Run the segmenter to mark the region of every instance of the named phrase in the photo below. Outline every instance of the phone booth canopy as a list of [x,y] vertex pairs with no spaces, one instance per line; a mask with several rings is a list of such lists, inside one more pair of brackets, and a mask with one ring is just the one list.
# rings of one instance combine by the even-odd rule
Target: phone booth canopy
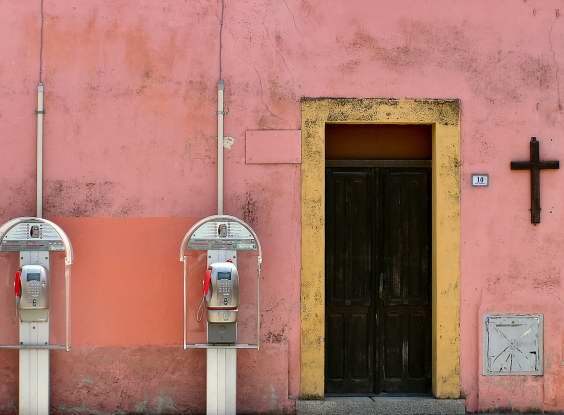
[[[254,230],[246,223],[237,217],[226,215],[214,215],[205,218],[193,225],[185,235],[180,246],[180,260],[183,264],[183,281],[184,291],[183,314],[184,328],[183,345],[184,349],[256,349],[260,349],[260,280],[262,261],[262,250],[260,242]],[[189,304],[188,285],[188,251],[208,251],[208,265],[215,258],[231,262],[231,258],[236,259],[237,251],[253,251],[257,252],[256,283],[256,303],[257,307],[256,318],[256,341],[252,343],[244,343],[234,342],[230,344],[218,344],[209,341],[205,343],[191,342],[188,338],[187,328]]]
[[71,268],[73,261],[73,252],[71,243],[65,232],[56,224],[46,219],[34,217],[19,217],[11,220],[0,226],[0,252],[19,252],[22,259],[27,254],[38,252],[46,253],[59,251],[65,253],[65,286],[65,305],[64,309],[65,329],[65,344],[52,344],[48,342],[37,344],[22,342],[18,344],[0,344],[0,349],[55,349],[70,351],[70,286]]

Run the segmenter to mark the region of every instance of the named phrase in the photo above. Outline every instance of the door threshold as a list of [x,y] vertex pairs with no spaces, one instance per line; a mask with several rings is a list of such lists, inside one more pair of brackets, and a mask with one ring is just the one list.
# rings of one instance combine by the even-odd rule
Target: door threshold
[[326,399],[341,398],[367,398],[371,399],[378,398],[420,398],[435,399],[431,393],[397,393],[383,392],[381,393],[369,393],[355,394],[357,393],[340,394],[326,393],[325,395]]
[[465,401],[462,399],[438,399],[430,395],[421,395],[415,396],[402,394],[401,396],[394,394],[380,394],[371,396],[326,396],[325,400],[313,401],[299,400],[296,407],[298,415],[332,415],[372,414],[437,415],[461,415],[465,414]]
[[428,393],[381,393],[377,394],[371,395],[371,398],[408,398],[415,399],[419,398],[428,399],[435,399],[435,398],[432,394]]

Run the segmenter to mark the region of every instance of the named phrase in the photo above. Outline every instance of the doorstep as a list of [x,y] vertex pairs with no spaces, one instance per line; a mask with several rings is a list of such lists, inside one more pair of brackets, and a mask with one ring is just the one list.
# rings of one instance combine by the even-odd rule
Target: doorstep
[[298,415],[329,415],[380,414],[425,415],[461,415],[465,414],[465,401],[462,399],[437,399],[430,397],[377,397],[329,397],[324,400],[298,400],[296,408]]

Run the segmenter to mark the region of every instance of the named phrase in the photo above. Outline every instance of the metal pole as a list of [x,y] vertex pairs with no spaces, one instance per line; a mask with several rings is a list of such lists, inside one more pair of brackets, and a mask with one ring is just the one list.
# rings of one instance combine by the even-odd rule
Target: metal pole
[[259,255],[257,259],[257,316],[257,338],[256,340],[257,350],[260,350],[261,338],[261,322],[260,299],[260,282],[262,267],[262,256]]
[[217,120],[218,139],[217,146],[217,211],[219,215],[223,215],[223,196],[224,174],[224,107],[224,81],[220,80],[218,83],[218,97]]
[[183,347],[185,351],[187,348],[187,294],[186,290],[187,286],[187,256],[183,256],[183,314],[184,312],[183,321]]
[[70,307],[71,301],[71,264],[65,264],[65,331],[66,335],[65,346],[66,351],[69,352],[71,347],[71,338],[70,315],[71,311]]
[[43,216],[43,134],[44,112],[44,87],[41,82],[38,86],[36,121],[37,126],[36,129],[37,132],[36,137],[36,162],[37,160],[36,169],[36,216],[40,218]]

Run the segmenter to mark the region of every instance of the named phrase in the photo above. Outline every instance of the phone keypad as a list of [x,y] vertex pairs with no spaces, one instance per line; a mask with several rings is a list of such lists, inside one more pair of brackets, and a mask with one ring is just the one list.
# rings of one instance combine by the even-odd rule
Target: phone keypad
[[41,283],[34,281],[29,283],[28,283],[26,287],[26,294],[30,296],[35,299],[39,297],[41,290]]
[[28,298],[28,301],[32,307],[38,307],[39,303],[39,299],[42,291],[46,286],[45,282],[35,281],[30,281],[25,284],[23,293],[26,298]]
[[219,293],[224,296],[223,297],[223,301],[224,305],[228,305],[231,295],[231,287],[228,281],[220,280],[218,286],[219,284]]

